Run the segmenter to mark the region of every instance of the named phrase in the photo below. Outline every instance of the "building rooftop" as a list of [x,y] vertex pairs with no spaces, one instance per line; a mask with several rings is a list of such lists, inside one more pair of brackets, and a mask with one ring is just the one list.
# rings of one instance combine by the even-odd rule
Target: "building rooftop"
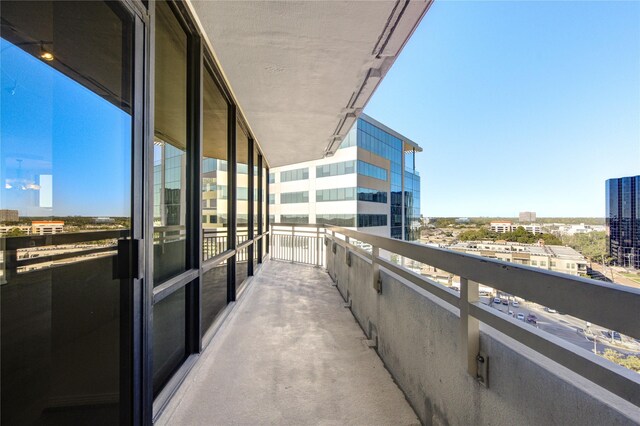
[[[582,261],[586,260],[584,256],[571,247],[556,245],[536,245],[511,242],[473,241],[467,242],[459,242],[449,247],[450,249],[487,250],[486,247],[490,247],[490,250],[510,252],[507,247],[517,247],[519,252],[524,252],[536,255],[542,255],[571,260]],[[478,247],[479,245],[483,248]]]

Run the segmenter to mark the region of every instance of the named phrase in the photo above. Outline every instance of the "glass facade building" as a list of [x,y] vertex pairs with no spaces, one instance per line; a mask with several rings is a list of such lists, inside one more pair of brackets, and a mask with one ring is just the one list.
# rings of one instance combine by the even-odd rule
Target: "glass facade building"
[[[365,116],[357,120],[355,137],[347,138],[340,148],[344,148],[355,145],[389,161],[389,195],[389,216],[390,236],[397,239],[414,240],[419,238],[418,234],[420,214],[420,177],[415,168],[415,159],[416,147],[406,147],[405,142],[401,137],[383,126]],[[372,166],[363,161],[358,161],[358,172],[381,179],[385,175],[378,171],[379,167]]]
[[631,268],[640,269],[640,176],[618,178],[606,180],[606,217],[607,239],[609,254],[617,265]]
[[[342,141],[335,155],[318,160],[281,167],[272,170],[270,183],[273,190],[272,206],[276,222],[288,222],[301,215],[313,223],[323,223],[360,229],[364,232],[398,239],[415,240],[419,238],[420,204],[420,177],[415,168],[416,153],[423,151],[416,143],[363,113],[354,123]],[[311,189],[309,198],[300,195]]]

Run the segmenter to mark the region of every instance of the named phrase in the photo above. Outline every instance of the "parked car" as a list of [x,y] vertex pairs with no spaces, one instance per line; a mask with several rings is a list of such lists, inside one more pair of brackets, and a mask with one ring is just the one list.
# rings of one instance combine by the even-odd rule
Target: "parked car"
[[519,302],[514,300],[512,303],[512,306],[515,307],[519,307]]
[[509,303],[508,299],[502,299],[502,303],[503,305],[507,305],[508,307]]
[[536,315],[532,314],[528,314],[526,318],[526,322],[532,324],[537,324],[537,319]]
[[525,321],[525,315],[522,313],[518,313],[516,317],[518,320]]
[[501,304],[501,299],[499,298],[494,298],[493,301],[494,304]]
[[513,311],[511,310],[509,310],[508,313],[509,316],[513,316],[515,315]]
[[557,313],[557,310],[547,307],[545,307],[545,311],[551,313]]
[[622,341],[620,333],[616,331],[613,331],[613,339],[618,341]]

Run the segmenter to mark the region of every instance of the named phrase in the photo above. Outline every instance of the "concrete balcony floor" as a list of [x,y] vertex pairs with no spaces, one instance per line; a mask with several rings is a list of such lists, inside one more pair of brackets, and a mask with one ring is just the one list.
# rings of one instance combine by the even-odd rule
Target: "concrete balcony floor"
[[419,424],[419,420],[373,349],[366,347],[364,334],[348,309],[343,308],[343,301],[327,273],[319,268],[272,261],[265,264],[243,296],[233,313],[222,326],[160,418],[160,424],[180,425],[263,424],[313,425],[407,425]]

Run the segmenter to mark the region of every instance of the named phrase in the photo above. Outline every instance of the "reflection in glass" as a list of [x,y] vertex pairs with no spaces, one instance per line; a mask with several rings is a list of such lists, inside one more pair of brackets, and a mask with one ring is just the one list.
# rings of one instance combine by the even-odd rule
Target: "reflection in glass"
[[[130,69],[132,30],[119,5],[100,2],[21,2],[3,1],[0,10],[2,21],[0,48],[2,104],[1,112],[0,189],[0,233],[8,238],[2,240],[0,287],[1,397],[1,424],[118,424],[120,408],[120,354],[126,336],[121,336],[121,286],[126,289],[130,282],[113,278],[117,255],[116,240],[128,238],[130,221],[132,131]],[[58,234],[72,232],[63,244],[53,245]],[[101,231],[95,239],[87,238],[87,232]],[[36,235],[51,235],[49,240],[32,238]]]
[[[236,243],[240,244],[248,239],[248,147],[248,138],[239,124],[236,124],[236,131],[237,169],[237,234]],[[248,252],[245,248],[236,255],[236,288],[239,288],[240,284],[247,278],[247,272]]]
[[203,274],[201,284],[202,289],[201,300],[202,311],[201,332],[203,336],[211,326],[219,312],[226,306],[227,300],[227,261],[215,266],[211,269]]
[[209,259],[223,252],[228,248],[227,239],[227,216],[228,212],[227,193],[227,104],[210,73],[206,72],[203,79],[204,86],[203,97],[204,116],[203,120],[202,205],[203,241],[203,261]]
[[[260,218],[258,214],[259,213],[258,206],[258,194],[260,189],[258,177],[258,164],[259,152],[257,148],[254,143],[253,160],[253,189],[253,233],[254,239],[258,234],[258,226]],[[254,270],[255,271],[258,262],[259,252],[259,248],[257,244],[254,244],[253,254]]]
[[[228,107],[226,102],[210,73],[206,71],[203,77],[203,149],[202,172],[202,216],[203,238],[203,262],[225,251],[228,247],[228,239],[227,216],[228,212],[227,179],[227,115]],[[203,274],[201,285],[202,291],[201,299],[202,315],[202,324],[201,331],[203,335],[209,329],[218,313],[226,306],[227,294],[227,262],[226,261]]]
[[154,205],[154,286],[159,285],[165,280],[186,270],[186,165],[187,133],[186,129],[187,109],[187,37],[166,2],[158,2],[156,6],[156,49],[155,72],[155,114],[154,165],[153,173],[154,183],[153,201]]
[[185,299],[186,289],[183,287],[154,305],[153,320],[153,389],[154,397],[160,390],[186,357],[186,325],[185,321],[186,309]]

